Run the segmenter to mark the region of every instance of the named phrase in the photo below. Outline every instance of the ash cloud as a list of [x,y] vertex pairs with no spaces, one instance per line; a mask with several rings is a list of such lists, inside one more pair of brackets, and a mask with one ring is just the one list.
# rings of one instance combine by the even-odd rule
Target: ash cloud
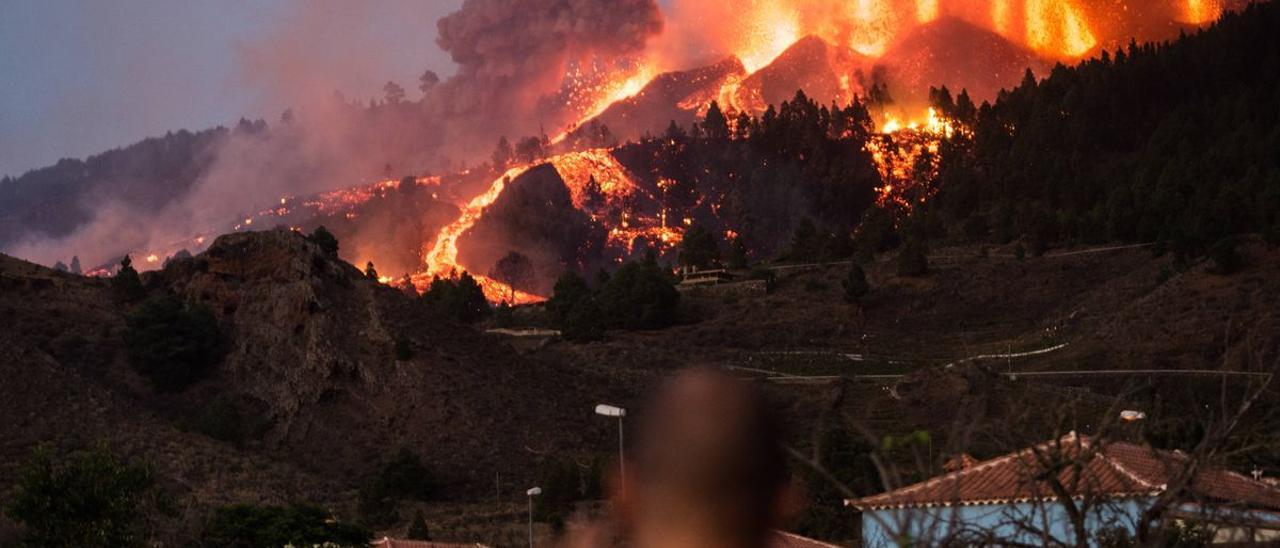
[[[594,59],[621,59],[642,54],[649,40],[663,30],[663,18],[655,0],[467,0],[459,10],[437,21],[439,45],[459,67],[456,75],[443,83],[433,95],[441,116],[448,121],[453,133],[472,133],[477,119],[490,124],[493,130],[503,129],[512,135],[527,134],[547,127],[558,128],[576,113],[538,107],[540,99],[560,92],[570,63],[587,63]],[[491,133],[482,137],[491,143],[497,136]]]
[[[340,188],[388,177],[449,171],[485,160],[500,135],[516,137],[567,124],[577,113],[552,99],[563,89],[566,70],[574,63],[639,55],[662,28],[662,15],[655,0],[467,0],[454,12],[436,21],[442,10],[409,0],[395,0],[375,5],[329,0],[313,0],[288,4],[280,13],[280,23],[263,35],[241,44],[237,53],[240,81],[259,95],[259,111],[278,113],[291,106],[291,122],[271,116],[268,130],[230,131],[215,149],[214,157],[188,193],[159,207],[142,207],[125,199],[112,197],[109,180],[99,190],[76,197],[92,215],[68,237],[50,238],[31,233],[5,251],[47,264],[78,254],[87,265],[100,265],[128,252],[147,250],[172,252],[197,233],[227,231],[237,218],[270,206],[283,197]],[[412,75],[395,74],[390,58],[409,49],[426,60],[435,55],[438,61]],[[417,75],[429,68],[439,69],[447,54],[457,65],[457,72],[436,85],[419,85]],[[387,101],[381,88],[391,78],[410,92],[404,100]],[[375,95],[369,100],[345,98],[334,90],[345,90],[353,97]],[[436,23],[438,37],[428,30]]]

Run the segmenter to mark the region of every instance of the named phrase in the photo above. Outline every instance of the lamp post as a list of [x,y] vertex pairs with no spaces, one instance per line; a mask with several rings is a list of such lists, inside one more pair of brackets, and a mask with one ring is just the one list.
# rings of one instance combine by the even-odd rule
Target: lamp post
[[616,417],[618,420],[619,444],[619,463],[620,471],[619,482],[620,490],[625,492],[625,480],[626,482],[625,470],[624,437],[623,420],[626,415],[626,410],[620,407],[604,404],[600,404],[595,407],[595,413],[602,416],[611,417]]
[[1120,419],[1126,422],[1135,422],[1144,420],[1146,417],[1146,413],[1138,410],[1125,410],[1120,413]]
[[541,494],[542,491],[540,487],[534,487],[528,490],[527,489],[528,503],[528,529],[529,547],[533,548],[534,544],[532,512],[532,498]]

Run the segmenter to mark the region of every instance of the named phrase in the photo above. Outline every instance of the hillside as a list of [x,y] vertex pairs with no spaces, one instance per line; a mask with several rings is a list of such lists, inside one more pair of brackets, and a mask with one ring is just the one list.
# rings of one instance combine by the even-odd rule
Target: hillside
[[[130,306],[115,305],[105,281],[59,273],[5,256],[0,267],[0,308],[15,328],[6,330],[2,373],[18,382],[4,382],[4,416],[24,418],[2,424],[0,485],[11,486],[18,466],[37,443],[55,443],[68,450],[103,437],[128,454],[158,462],[186,510],[183,538],[216,503],[309,500],[351,512],[356,492],[388,456],[404,446],[418,453],[444,484],[446,498],[470,495],[479,484],[491,488],[495,472],[515,484],[534,475],[548,454],[563,458],[608,439],[607,427],[591,420],[591,404],[610,395],[608,377],[517,354],[501,341],[435,316],[399,291],[366,279],[354,267],[328,257],[301,235],[287,231],[224,235],[206,252],[143,277],[149,294],[169,292],[210,307],[230,342],[229,351],[211,378],[177,394],[157,394],[126,364],[120,335]],[[239,444],[218,442],[188,431],[218,401],[229,401],[252,429]],[[408,339],[414,357],[399,362],[393,350],[396,338]]]

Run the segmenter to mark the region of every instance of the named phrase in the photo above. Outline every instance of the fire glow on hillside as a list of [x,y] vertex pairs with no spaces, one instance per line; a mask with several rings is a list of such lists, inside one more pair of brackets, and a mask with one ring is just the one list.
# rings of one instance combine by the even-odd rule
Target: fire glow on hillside
[[[873,74],[887,66],[898,85],[929,86],[937,75],[924,65],[949,62],[933,55],[950,34],[937,30],[944,21],[957,22],[969,35],[1000,44],[992,50],[1010,54],[1013,66],[1030,59],[1042,63],[1069,62],[1137,39],[1165,38],[1183,25],[1201,25],[1218,19],[1224,11],[1224,0],[1176,0],[1168,2],[1065,0],[751,0],[729,3],[676,2],[670,13],[676,24],[694,25],[720,53],[730,53],[740,63],[736,69],[695,82],[695,92],[681,91],[674,103],[679,112],[701,117],[715,100],[733,122],[737,113],[760,115],[774,101],[756,76],[772,70],[782,86],[812,83],[793,73],[809,68],[816,60],[800,54],[785,67],[773,66],[797,49],[820,54],[830,74],[822,91],[810,95],[821,102],[845,103],[872,93],[875,85],[886,85]],[[645,190],[607,149],[576,146],[566,138],[621,102],[640,99],[670,71],[687,69],[689,61],[665,48],[652,48],[637,58],[574,65],[565,77],[564,105],[577,119],[548,141],[556,148],[547,159],[506,170],[473,198],[457,200],[461,212],[430,241],[422,243],[422,270],[409,277],[418,290],[426,289],[433,278],[471,271],[490,299],[535,302],[543,297],[511,289],[498,281],[474,273],[479,265],[460,264],[458,243],[511,183],[538,163],[554,165],[570,193],[574,205],[608,230],[606,246],[631,253],[634,242],[644,241],[663,250],[680,243],[688,219],[668,223],[665,205],[657,212],[642,215],[621,206],[639,195],[661,205],[664,183],[659,180],[656,190]],[[877,190],[879,206],[906,210],[932,197],[940,141],[963,129],[920,102],[888,100],[878,106],[879,132],[865,144],[883,181]],[[242,219],[234,230],[251,229],[255,218],[271,217],[276,224],[287,223],[305,211],[354,219],[356,206],[396,189],[399,181],[390,180],[321,194],[309,199],[282,198],[279,205]],[[1015,84],[1022,71],[980,75],[999,87]],[[902,54],[902,44],[922,39],[928,46]],[[894,89],[893,93],[918,98],[924,89]],[[439,177],[419,178],[418,185],[440,185]],[[147,251],[148,264],[167,254]]]

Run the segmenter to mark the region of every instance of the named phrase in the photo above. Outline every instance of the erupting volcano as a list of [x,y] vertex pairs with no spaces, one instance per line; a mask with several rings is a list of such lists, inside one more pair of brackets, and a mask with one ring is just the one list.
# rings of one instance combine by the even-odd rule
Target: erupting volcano
[[[821,105],[866,101],[879,131],[865,145],[882,180],[876,191],[879,205],[906,209],[933,196],[939,142],[959,128],[929,104],[929,88],[944,85],[957,92],[963,88],[975,103],[993,99],[999,90],[1016,84],[1028,69],[1042,76],[1054,63],[1069,63],[1134,40],[1165,39],[1191,26],[1210,23],[1235,6],[1224,0],[1126,1],[1121,5],[1087,0],[995,0],[987,3],[968,0],[753,0],[729,5],[677,2],[670,10],[667,28],[642,53],[629,53],[624,60],[602,59],[578,62],[565,77],[561,98],[574,120],[552,138],[543,137],[547,150],[496,176],[474,196],[464,190],[475,185],[443,183],[440,177],[416,177],[417,186],[433,188],[432,198],[457,206],[457,216],[420,244],[420,268],[408,278],[417,289],[425,289],[434,277],[446,277],[470,270],[491,300],[538,301],[540,295],[512,289],[482,274],[485,264],[466,264],[458,247],[494,203],[532,168],[547,162],[557,171],[576,208],[605,230],[604,244],[619,258],[632,253],[638,241],[666,250],[679,242],[690,219],[686,216],[668,222],[667,189],[681,181],[641,174],[650,183],[642,183],[607,148],[609,137],[625,142],[660,133],[671,123],[683,128],[699,123],[714,100],[734,127],[738,115],[761,116],[800,91]],[[389,180],[302,198],[286,197],[258,214],[243,216],[231,229],[248,230],[268,224],[301,227],[310,218],[338,215],[357,224],[361,205],[399,190],[400,181]],[[703,47],[718,60],[701,66],[678,44],[691,25],[703,33]],[[202,236],[173,243],[170,249],[143,249],[144,266],[158,267],[162,258],[182,248],[199,250],[205,243]],[[385,262],[376,252],[364,251],[358,259]],[[637,201],[646,201],[648,209],[636,207]]]

